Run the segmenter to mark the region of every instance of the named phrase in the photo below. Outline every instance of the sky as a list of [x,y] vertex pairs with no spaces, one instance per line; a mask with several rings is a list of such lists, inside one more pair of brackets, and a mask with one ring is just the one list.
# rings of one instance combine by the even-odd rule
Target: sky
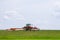
[[0,29],[4,29],[13,28],[17,27],[15,28],[20,28],[24,26],[25,26],[25,24],[29,23],[33,25],[31,26],[35,26],[41,29],[42,30],[60,30],[60,0],[0,0]]

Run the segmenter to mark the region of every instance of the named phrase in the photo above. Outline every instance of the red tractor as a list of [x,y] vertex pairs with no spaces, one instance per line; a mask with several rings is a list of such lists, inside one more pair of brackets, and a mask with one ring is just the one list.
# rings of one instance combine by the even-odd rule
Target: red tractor
[[36,30],[40,30],[36,27],[32,27],[31,24],[25,24],[27,25],[22,28],[27,31]]
[[31,27],[31,24],[25,24],[27,25],[22,28],[27,31],[29,30],[30,32],[33,27]]

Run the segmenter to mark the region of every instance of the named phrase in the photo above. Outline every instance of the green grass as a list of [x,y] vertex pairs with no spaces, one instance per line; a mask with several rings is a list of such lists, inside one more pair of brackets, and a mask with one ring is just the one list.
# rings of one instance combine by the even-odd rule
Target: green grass
[[60,39],[0,39],[1,40],[60,40]]
[[10,40],[19,40],[20,39],[25,40],[29,40],[27,39],[32,40],[38,40],[36,39],[41,40],[39,39],[44,40],[57,40],[58,39],[59,40],[60,38],[60,30],[46,30],[34,31],[5,31],[7,30],[3,31],[5,30],[0,30],[0,39],[2,40],[6,40],[4,39],[8,40],[12,39]]

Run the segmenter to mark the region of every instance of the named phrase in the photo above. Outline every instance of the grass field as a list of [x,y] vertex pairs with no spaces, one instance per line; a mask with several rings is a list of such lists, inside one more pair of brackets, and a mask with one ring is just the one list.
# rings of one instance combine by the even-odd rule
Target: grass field
[[41,40],[39,39],[44,40],[60,40],[60,30],[46,30],[34,31],[8,31],[0,30],[0,39],[3,40],[18,40],[22,39],[23,40]]

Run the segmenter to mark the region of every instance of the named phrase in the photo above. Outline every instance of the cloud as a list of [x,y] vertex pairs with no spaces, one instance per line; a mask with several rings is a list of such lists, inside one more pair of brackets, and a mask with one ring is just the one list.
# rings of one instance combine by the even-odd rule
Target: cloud
[[52,11],[53,11],[52,15],[54,16],[55,20],[56,21],[60,20],[60,1],[55,1],[54,3],[54,7]]
[[0,28],[2,25],[3,24],[0,24]]
[[17,20],[25,20],[25,17],[21,14],[17,13],[19,12],[13,11],[6,11],[5,13],[7,14],[3,17],[6,19]]
[[9,17],[5,15],[4,17],[5,19],[9,19]]
[[0,19],[0,22],[4,22],[4,20]]

